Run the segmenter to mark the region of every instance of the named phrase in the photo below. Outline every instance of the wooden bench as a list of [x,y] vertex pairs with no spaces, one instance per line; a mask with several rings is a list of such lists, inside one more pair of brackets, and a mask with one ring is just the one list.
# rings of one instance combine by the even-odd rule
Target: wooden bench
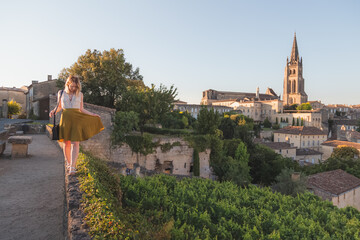
[[8,138],[8,143],[11,143],[12,145],[11,157],[13,158],[20,157],[27,157],[28,155],[28,143],[29,145],[32,141],[32,137],[30,136],[12,136]]

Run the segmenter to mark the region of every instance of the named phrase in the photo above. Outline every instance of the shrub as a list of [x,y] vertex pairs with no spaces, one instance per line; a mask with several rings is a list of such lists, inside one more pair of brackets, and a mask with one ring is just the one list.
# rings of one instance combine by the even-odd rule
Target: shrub
[[12,101],[9,101],[7,105],[8,105],[8,118],[10,118],[13,116],[11,115],[16,115],[20,113],[21,109],[21,105],[14,100],[10,100]]

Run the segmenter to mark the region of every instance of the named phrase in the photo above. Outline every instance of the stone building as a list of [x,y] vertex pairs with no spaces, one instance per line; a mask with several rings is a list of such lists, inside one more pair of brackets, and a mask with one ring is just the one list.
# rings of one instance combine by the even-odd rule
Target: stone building
[[303,110],[301,111],[284,111],[283,113],[279,113],[275,115],[272,115],[270,120],[272,123],[279,122],[277,123],[286,122],[288,126],[297,126],[298,122],[300,127],[302,120],[303,122],[303,126],[314,127],[322,129],[324,128],[323,124],[322,115],[321,111],[315,110]]
[[[192,117],[197,118],[200,111],[203,106],[204,108],[204,105],[194,104],[188,104],[184,102],[175,102],[174,105],[174,110],[177,110],[185,112],[186,111],[191,114]],[[212,108],[220,114],[221,114],[232,111],[233,109],[232,107],[224,106],[217,106],[215,105],[213,106],[209,105],[211,106],[206,106],[208,110]]]
[[284,142],[260,142],[259,144],[265,145],[273,150],[277,153],[282,155],[283,157],[287,157],[292,159],[295,160],[296,158],[296,147],[292,146],[291,145],[291,144]]
[[58,89],[56,86],[56,79],[53,80],[51,75],[48,75],[48,80],[43,82],[33,81],[31,85],[28,88],[26,95],[26,108],[27,116],[29,119],[30,113],[36,116],[42,120],[49,120],[49,95],[57,95]]
[[[25,94],[27,90],[27,87],[24,86],[20,88],[14,88],[16,87],[11,88],[7,87],[0,87],[0,108],[2,109],[3,102],[8,102],[12,100],[13,100],[20,104],[22,109],[21,112],[26,112],[26,98]],[[6,101],[2,101],[5,100],[6,98]]]
[[320,197],[324,200],[327,200],[333,203],[333,205],[339,208],[343,208],[349,206],[356,208],[358,210],[360,210],[360,179],[340,169],[336,170],[310,175],[307,180],[307,188],[316,195]]
[[291,60],[287,59],[284,76],[283,97],[284,105],[301,104],[307,102],[308,98],[307,94],[305,93],[304,86],[303,69],[302,58],[299,57],[297,42],[295,33],[290,59]]
[[256,122],[263,122],[267,117],[271,121],[277,114],[283,112],[283,102],[277,98],[272,100],[262,100],[264,101],[256,100],[239,101],[235,100],[220,100],[212,102],[212,106],[227,106],[231,107],[235,110],[242,112],[242,114],[253,119]]
[[328,159],[331,155],[334,149],[340,146],[342,146],[353,147],[360,151],[360,143],[351,142],[347,141],[331,140],[327,140],[329,141],[326,141],[321,144],[321,148],[323,153],[323,160],[324,160]]
[[296,156],[295,160],[300,164],[300,166],[308,165],[317,164],[321,162],[323,153],[312,149],[307,148],[304,148],[300,149],[296,149]]
[[211,89],[204,91],[203,90],[203,95],[201,100],[201,104],[204,105],[211,105],[213,102],[221,100],[221,101],[226,100],[242,101],[255,100],[261,101],[279,99],[277,95],[271,88],[267,88],[265,94],[260,94],[258,88],[256,93],[237,92],[219,91]]
[[304,148],[308,148],[319,151],[321,148],[321,144],[327,140],[327,133],[319,128],[314,127],[298,126],[293,127],[287,127],[274,131],[274,142],[286,142],[297,148],[301,149]]

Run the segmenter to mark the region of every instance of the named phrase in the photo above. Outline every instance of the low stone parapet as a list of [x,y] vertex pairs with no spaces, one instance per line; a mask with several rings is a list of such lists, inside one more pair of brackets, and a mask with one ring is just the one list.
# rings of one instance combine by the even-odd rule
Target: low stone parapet
[[11,157],[13,158],[20,157],[27,157],[28,155],[28,143],[29,145],[32,141],[32,137],[30,136],[12,136],[8,138],[8,143],[11,143],[12,145]]

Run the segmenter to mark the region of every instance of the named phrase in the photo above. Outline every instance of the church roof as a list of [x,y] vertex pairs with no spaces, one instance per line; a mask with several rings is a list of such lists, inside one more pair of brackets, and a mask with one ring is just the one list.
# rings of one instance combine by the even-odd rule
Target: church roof
[[287,126],[289,127],[285,127],[276,131],[273,132],[276,133],[287,134],[300,135],[326,135],[328,134],[324,131],[320,129],[315,127],[301,126]]
[[292,49],[290,60],[293,61],[297,61],[299,59],[298,46],[297,47],[296,32],[294,35],[294,39]]

